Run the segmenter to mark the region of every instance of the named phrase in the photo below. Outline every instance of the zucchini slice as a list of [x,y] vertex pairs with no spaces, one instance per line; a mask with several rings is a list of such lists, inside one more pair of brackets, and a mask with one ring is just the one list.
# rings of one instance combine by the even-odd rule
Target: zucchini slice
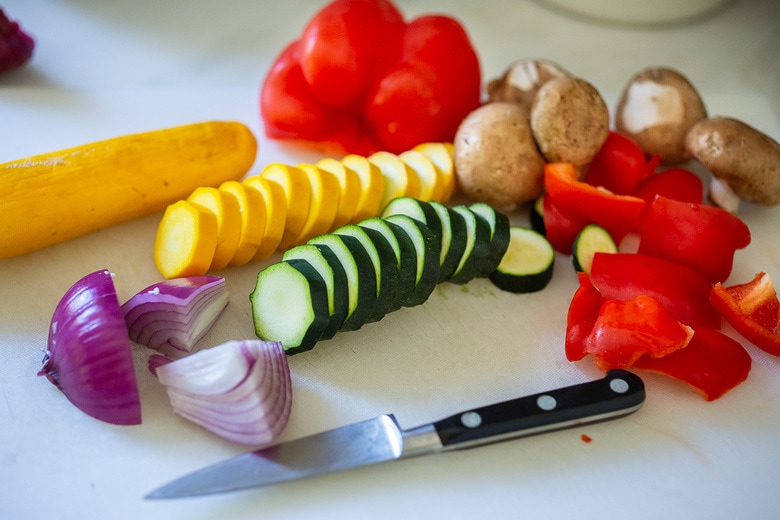
[[407,250],[402,242],[402,254],[412,255],[416,258],[415,279],[415,285],[410,294],[401,295],[403,307],[410,307],[422,304],[429,298],[438,283],[440,270],[439,258],[440,254],[440,239],[434,235],[428,226],[417,220],[406,215],[397,214],[386,217],[385,221],[394,225],[392,229],[400,234],[404,234],[410,239],[413,250]]
[[391,308],[396,298],[398,292],[399,274],[396,255],[387,241],[380,233],[370,228],[365,229],[357,225],[349,224],[336,229],[333,233],[342,236],[351,236],[358,240],[365,249],[373,265],[376,283],[376,299],[373,310],[367,319],[366,323],[380,320]]
[[543,235],[546,235],[546,230],[544,222],[544,194],[542,194],[532,203],[529,213],[529,221],[531,229]]
[[488,277],[497,267],[502,259],[508,248],[510,238],[509,234],[510,224],[508,216],[496,210],[488,204],[483,202],[478,202],[470,205],[469,208],[480,217],[486,220],[490,229],[490,249],[485,263],[477,276],[484,277]]
[[328,300],[328,309],[330,317],[329,324],[321,336],[321,340],[332,338],[341,327],[346,317],[348,308],[348,285],[346,273],[343,266],[331,249],[326,246],[318,247],[312,244],[302,244],[287,250],[282,257],[282,261],[289,261],[295,259],[305,260],[319,273],[326,285]]
[[606,229],[596,224],[588,224],[580,231],[575,240],[572,250],[572,260],[575,270],[584,272],[589,275],[595,253],[599,252],[614,253],[618,253],[618,248],[614,240]]
[[397,292],[388,312],[392,312],[403,307],[404,300],[414,291],[416,283],[417,257],[414,245],[408,235],[398,225],[378,217],[373,217],[360,222],[358,225],[364,228],[373,230],[382,234],[391,246],[396,256],[396,263],[399,273]]
[[288,261],[275,263],[262,270],[258,274],[256,286],[250,297],[256,335],[263,340],[281,342],[286,353],[290,355],[311,349],[320,338],[330,321],[328,306],[327,288],[320,274],[306,260],[292,259]]
[[472,210],[465,206],[460,205],[451,208],[463,217],[466,225],[465,242],[464,252],[455,271],[448,281],[457,284],[465,284],[477,277],[485,270],[484,266],[488,261],[490,250],[490,228],[486,220],[480,217]]
[[429,227],[436,237],[440,237],[442,232],[440,220],[429,202],[424,201],[411,197],[404,196],[396,198],[390,201],[385,207],[382,212],[381,217],[386,218],[392,215],[406,215],[424,224]]
[[549,242],[543,235],[531,229],[517,226],[511,226],[509,231],[510,237],[509,247],[498,267],[488,278],[500,289],[515,293],[526,293],[538,291],[546,287],[552,278],[555,256],[554,250]]
[[339,330],[357,330],[365,324],[373,309],[376,299],[376,283],[374,266],[365,249],[355,237],[326,234],[309,239],[308,243],[320,247],[325,246],[331,249],[343,266],[347,277],[348,303],[347,315]]
[[440,271],[440,282],[447,281],[455,271],[463,255],[466,245],[466,224],[464,219],[461,215],[445,205],[435,201],[430,201],[429,203],[436,213],[440,221],[442,231],[441,236]]

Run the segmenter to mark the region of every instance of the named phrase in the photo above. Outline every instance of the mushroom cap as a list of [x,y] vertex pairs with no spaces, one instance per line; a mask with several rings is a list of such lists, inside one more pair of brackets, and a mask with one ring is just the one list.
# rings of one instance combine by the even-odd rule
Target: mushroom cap
[[676,70],[666,67],[651,67],[642,70],[633,76],[623,91],[617,106],[615,117],[615,129],[633,139],[647,155],[659,155],[664,163],[679,163],[685,159],[685,135],[692,125],[707,116],[706,108],[699,93],[685,76]]
[[571,75],[568,71],[553,61],[540,59],[525,58],[515,61],[507,68],[502,76],[492,80],[487,84],[488,102],[504,101],[518,103],[529,112],[539,88],[551,79]]
[[685,142],[687,155],[696,159],[716,177],[743,199],[763,205],[774,205],[780,203],[780,145],[769,136],[739,120],[725,117],[714,117],[701,120],[688,131]]

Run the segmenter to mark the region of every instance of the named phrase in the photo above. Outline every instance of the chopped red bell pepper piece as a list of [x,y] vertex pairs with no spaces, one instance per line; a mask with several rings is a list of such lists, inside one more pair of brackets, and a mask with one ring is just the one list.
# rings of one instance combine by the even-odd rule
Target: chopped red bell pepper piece
[[326,144],[336,152],[366,155],[381,150],[399,153],[425,141],[452,141],[460,121],[480,104],[481,78],[479,59],[464,28],[453,18],[435,15],[422,16],[407,24],[392,2],[385,0],[333,0],[311,19],[300,37],[282,53],[269,71],[262,86],[260,108],[267,136],[278,139],[295,139]]
[[752,363],[751,357],[739,342],[715,329],[702,326],[696,326],[690,342],[686,347],[659,358],[644,356],[635,361],[634,368],[666,375],[685,382],[705,399],[709,401],[715,400],[747,379]]
[[575,218],[568,214],[551,201],[551,199],[545,195],[542,201],[544,227],[545,231],[545,236],[555,250],[564,254],[570,254],[575,240],[580,231],[585,227],[586,223]]
[[595,186],[601,186],[614,193],[624,195],[631,195],[638,183],[652,174],[660,161],[660,156],[654,156],[649,162],[639,145],[631,138],[611,130],[606,140],[588,167],[586,178],[588,184]]
[[700,178],[691,171],[681,168],[674,168],[656,173],[647,177],[638,184],[632,194],[650,203],[655,199],[657,194],[674,200],[699,204],[703,202],[703,184]]
[[692,268],[664,259],[643,254],[625,253],[595,253],[590,274],[592,283],[605,299],[629,300],[643,294],[650,296],[659,302],[679,321],[687,325],[704,325],[719,329],[721,318],[709,300],[711,284],[704,276]]
[[596,187],[579,180],[579,173],[572,163],[547,163],[544,170],[545,194],[555,206],[566,212],[574,220],[579,220],[585,224],[595,223],[607,230],[617,243],[627,234],[635,229],[637,220],[646,206],[646,202],[638,197],[615,194],[605,189]]
[[565,339],[565,351],[568,361],[577,361],[583,359],[586,355],[585,344],[594,326],[604,299],[592,284],[588,275],[583,272],[578,272],[579,286],[572,298],[567,314],[567,325]]
[[716,283],[712,289],[710,299],[713,305],[736,331],[756,346],[773,355],[780,356],[780,302],[771,278],[767,273],[760,272],[748,283],[725,287],[720,283]]
[[749,228],[736,216],[719,207],[677,201],[661,196],[657,196],[640,218],[640,234],[639,253],[655,256],[686,265],[700,272],[710,281],[717,282],[725,280],[731,273],[735,251],[748,246],[751,238]]
[[650,296],[641,294],[630,300],[620,300],[608,299],[603,302],[593,327],[585,343],[584,351],[594,355],[596,365],[604,371],[619,368],[630,368],[636,360],[643,356],[654,358],[663,357],[686,346],[690,340],[693,332],[691,328],[681,323],[661,304]]

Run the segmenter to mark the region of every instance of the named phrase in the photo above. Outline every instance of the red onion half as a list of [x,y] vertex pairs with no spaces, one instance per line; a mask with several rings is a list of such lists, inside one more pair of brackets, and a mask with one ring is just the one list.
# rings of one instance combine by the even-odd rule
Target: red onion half
[[149,286],[132,297],[122,307],[130,338],[134,342],[147,346],[175,359],[190,353],[209,331],[228,303],[228,294],[224,278],[216,276],[195,276],[171,279]]
[[174,411],[181,416],[230,441],[246,445],[256,445],[265,444],[275,439],[286,426],[291,411],[292,397],[291,375],[286,355],[280,342],[258,340],[228,341],[228,342],[164,364],[156,364],[155,372],[161,384],[165,385]]
[[109,423],[121,425],[141,424],[141,408],[129,337],[111,274],[108,270],[100,270],[87,275],[73,285],[64,295],[55,309],[50,326],[47,349],[38,376],[45,376],[77,407],[90,416]]

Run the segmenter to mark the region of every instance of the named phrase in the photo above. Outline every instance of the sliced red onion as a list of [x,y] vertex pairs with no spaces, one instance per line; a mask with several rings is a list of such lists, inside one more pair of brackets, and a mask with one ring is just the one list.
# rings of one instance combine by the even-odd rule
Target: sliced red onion
[[111,274],[107,269],[91,273],[74,284],[64,295],[55,309],[50,326],[47,349],[38,376],[45,376],[76,406],[90,416],[109,423],[121,425],[141,424],[141,408],[129,337]]
[[175,359],[190,353],[209,331],[228,303],[228,294],[224,278],[216,276],[195,276],[167,280],[151,285],[129,299],[122,307],[130,338],[134,342],[147,346]]
[[246,445],[262,445],[274,440],[286,426],[291,411],[292,397],[291,375],[286,355],[280,342],[253,340],[231,341],[168,363],[155,363],[155,371],[160,382],[165,385],[174,411],[181,416],[230,441]]

